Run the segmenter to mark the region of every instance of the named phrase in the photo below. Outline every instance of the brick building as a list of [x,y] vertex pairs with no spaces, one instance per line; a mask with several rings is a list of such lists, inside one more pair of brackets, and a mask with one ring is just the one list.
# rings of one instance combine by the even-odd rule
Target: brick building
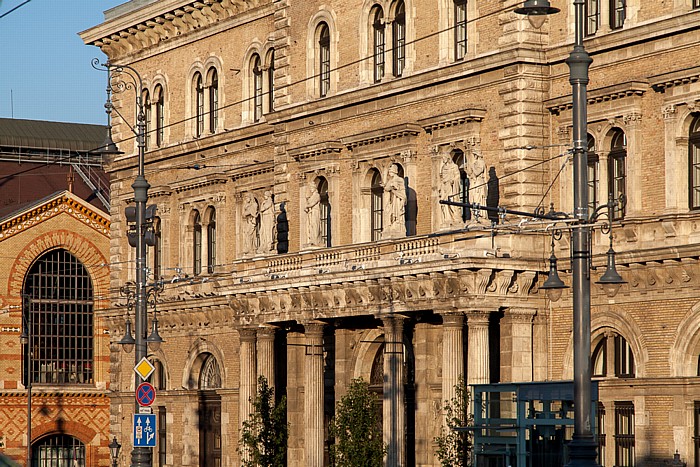
[[[96,312],[109,304],[109,220],[102,200],[108,200],[108,192],[96,188],[108,186],[99,160],[87,152],[101,145],[106,129],[102,126],[23,120],[0,119],[0,199],[0,247],[3,259],[0,269],[0,341],[2,345],[2,363],[0,367],[0,452],[26,465],[28,429],[28,374],[32,381],[31,422],[32,465],[109,465],[109,399],[108,395],[109,341],[104,323]],[[29,330],[27,343],[21,343],[22,330]],[[27,344],[34,350],[29,359]]]
[[[538,288],[547,276],[552,226],[523,218],[450,208],[438,202],[447,198],[531,212],[553,204],[558,211],[572,211],[571,92],[565,61],[574,38],[572,2],[552,1],[561,11],[537,30],[514,12],[518,1],[419,0],[318,2],[206,0],[132,1],[105,12],[105,22],[80,34],[86,43],[100,47],[114,64],[132,65],[142,76],[147,131],[146,176],[151,185],[149,203],[157,205],[156,244],[149,252],[149,273],[167,281],[156,306],[165,344],[150,357],[158,366],[159,465],[239,465],[238,431],[249,414],[257,376],[263,374],[288,401],[288,465],[317,467],[327,463],[327,424],[352,378],[363,377],[382,398],[386,465],[437,466],[434,440],[442,423],[442,401],[451,398],[460,374],[471,384],[571,379],[572,375],[571,293],[553,302]],[[662,2],[586,0],[586,47],[593,59],[589,89],[589,195],[592,209],[624,193],[627,203],[612,213],[618,268],[628,283],[612,298],[595,284],[592,291],[592,360],[601,393],[597,412],[602,466],[656,465],[671,459],[676,451],[687,464],[700,464],[700,321],[698,317],[700,172],[700,69],[695,64],[699,49],[700,6],[696,0]],[[128,90],[114,95],[113,136],[125,154],[112,161],[112,291],[135,275],[122,212],[132,200],[137,151],[132,132],[135,95]],[[112,432],[129,445],[133,391],[132,358],[112,346]],[[593,282],[604,270],[609,237],[596,227],[592,240]],[[123,334],[126,315],[117,294],[105,314],[113,344]],[[554,241],[562,277],[568,282],[569,236]]]

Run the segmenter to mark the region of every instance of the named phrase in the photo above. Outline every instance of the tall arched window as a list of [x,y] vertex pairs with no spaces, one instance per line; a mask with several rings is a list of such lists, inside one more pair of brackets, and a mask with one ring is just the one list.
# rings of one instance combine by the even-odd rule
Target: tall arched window
[[331,207],[329,199],[328,186],[328,182],[325,178],[321,177],[318,183],[318,190],[320,197],[320,214],[321,228],[322,244],[327,247],[331,247]]
[[144,127],[145,133],[145,148],[147,149],[151,148],[151,141],[152,137],[151,133],[152,125],[152,110],[150,96],[148,90],[144,89],[142,93],[141,100],[142,105],[143,109]]
[[66,434],[56,434],[44,438],[38,441],[32,448],[32,466],[81,467],[86,466],[86,454],[85,445],[78,439]]
[[209,107],[208,111],[209,121],[209,133],[215,133],[217,129],[218,123],[219,93],[218,73],[215,67],[211,67],[207,75],[208,95],[208,103]]
[[689,132],[689,166],[690,194],[689,203],[690,209],[700,209],[700,114],[696,115],[691,124]]
[[331,53],[330,48],[330,33],[328,25],[325,23],[320,23],[318,30],[318,52],[319,66],[318,70],[319,82],[319,93],[320,97],[325,97],[328,93],[330,89],[330,57]]
[[405,5],[403,0],[399,0],[395,6],[394,15],[394,19],[392,23],[392,39],[393,61],[393,75],[396,77],[400,77],[403,73],[405,66],[406,27]]
[[252,62],[253,84],[253,119],[257,122],[262,117],[263,111],[263,73],[261,65],[260,55],[256,54],[252,57],[251,64]]
[[[460,177],[460,185],[459,202],[464,203],[469,203],[469,180],[466,171],[466,159],[463,151],[458,149],[452,150],[452,161],[459,167]],[[471,210],[465,206],[462,209],[462,220],[465,222],[471,218]]]
[[374,79],[374,82],[380,82],[384,75],[385,71],[385,31],[384,16],[381,7],[376,6],[374,10],[372,26],[373,36]]
[[454,4],[454,41],[455,47],[454,52],[455,56],[455,60],[460,60],[465,57],[467,48],[467,0],[453,0]]
[[[634,356],[631,347],[625,338],[616,332],[609,332],[597,342],[591,357],[592,369],[592,376],[601,377],[634,378],[636,373]],[[609,363],[609,357],[613,357],[613,361]],[[610,372],[611,366],[614,371],[613,375]]]
[[378,170],[374,169],[372,174],[371,185],[371,241],[380,241],[383,227],[383,188],[381,176]]
[[599,175],[599,158],[595,151],[595,138],[589,134],[587,135],[588,141],[587,166],[588,182],[588,205],[589,213],[593,213],[599,203],[598,195]]
[[202,230],[201,217],[199,212],[195,210],[193,217],[193,237],[192,241],[193,251],[193,274],[197,275],[201,274],[202,264]]
[[[609,183],[609,197],[617,201],[623,199],[626,194],[626,165],[627,146],[626,135],[621,129],[614,129],[612,135],[610,152],[608,161],[609,169],[608,175]],[[614,219],[620,219],[624,217],[625,213],[624,207],[617,202],[612,214]]]
[[222,381],[220,367],[215,357],[208,353],[202,356],[203,359],[199,376],[198,387],[200,391],[199,409],[200,463],[200,467],[216,467],[221,466],[221,399],[215,390],[222,387]]
[[195,126],[195,136],[200,137],[204,132],[204,89],[202,76],[199,72],[195,74],[193,82],[194,86],[196,119]]
[[210,208],[209,214],[209,218],[207,224],[207,272],[211,274],[215,272],[216,258],[216,212],[214,208]]
[[[25,298],[24,303],[25,323],[31,323],[28,339],[32,349],[31,367],[24,369],[24,383],[30,376],[33,383],[57,384],[93,384],[93,288],[91,279],[87,271],[78,259],[66,250],[56,249],[44,254],[35,261],[25,277],[23,293]],[[23,349],[25,357],[28,346]]]
[[274,112],[274,75],[275,67],[274,63],[275,59],[275,52],[272,48],[268,53],[266,62],[267,64],[267,108],[268,112]]
[[162,147],[164,140],[164,113],[165,115],[164,107],[164,96],[163,87],[160,85],[156,85],[154,89],[155,113],[155,123],[156,129],[155,128],[156,147]]

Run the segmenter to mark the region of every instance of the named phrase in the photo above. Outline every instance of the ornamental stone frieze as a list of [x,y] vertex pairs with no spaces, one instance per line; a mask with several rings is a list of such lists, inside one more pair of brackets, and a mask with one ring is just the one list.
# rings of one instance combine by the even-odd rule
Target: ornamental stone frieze
[[524,271],[481,269],[475,271],[464,269],[384,278],[355,280],[284,288],[273,288],[251,292],[234,293],[228,296],[228,304],[233,312],[233,319],[240,324],[253,324],[323,318],[377,314],[400,310],[404,311],[434,309],[459,309],[472,303],[487,301],[497,307],[509,304],[515,306],[525,300],[537,300],[535,285],[536,271]]

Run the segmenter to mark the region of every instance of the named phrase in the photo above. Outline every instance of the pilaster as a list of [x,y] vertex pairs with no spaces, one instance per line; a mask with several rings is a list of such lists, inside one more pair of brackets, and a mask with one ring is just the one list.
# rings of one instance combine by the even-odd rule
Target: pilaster
[[385,336],[384,359],[383,417],[383,438],[386,445],[385,467],[401,467],[405,465],[405,405],[403,388],[404,384],[404,355],[403,340],[404,316],[390,315],[382,318]]
[[467,384],[486,384],[490,383],[489,362],[489,317],[490,313],[487,311],[471,310],[467,312],[468,334],[468,361]]
[[443,319],[443,338],[442,361],[442,396],[443,402],[450,401],[456,397],[455,386],[458,384],[460,376],[464,376],[463,325],[464,327],[464,315],[461,313],[446,313],[442,315]]
[[305,336],[304,381],[304,419],[305,429],[304,433],[305,467],[323,467],[324,451],[324,365],[323,342],[323,330],[325,323],[317,322],[304,323]]

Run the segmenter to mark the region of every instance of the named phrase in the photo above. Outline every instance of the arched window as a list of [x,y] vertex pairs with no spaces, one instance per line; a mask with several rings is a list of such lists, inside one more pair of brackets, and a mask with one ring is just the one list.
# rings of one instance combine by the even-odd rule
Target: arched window
[[[25,277],[23,293],[25,297],[25,323],[30,324],[28,338],[32,351],[32,355],[29,372],[25,366],[24,379],[26,385],[28,375],[33,383],[58,384],[93,384],[93,288],[90,276],[80,261],[65,249],[56,249],[44,254],[35,261]],[[28,347],[24,346],[25,359]]]
[[213,354],[206,354],[202,363],[198,385],[200,390],[215,389],[221,388],[222,381],[219,364]]
[[318,183],[318,190],[320,197],[320,214],[321,230],[322,244],[327,247],[331,247],[331,207],[329,199],[328,187],[328,183],[325,178],[321,177]]
[[591,213],[595,210],[599,203],[598,196],[599,174],[599,158],[595,151],[595,138],[589,134],[587,135],[588,141],[587,166],[588,180],[588,205],[589,213]]
[[392,23],[392,39],[393,61],[393,76],[400,77],[403,73],[405,66],[406,29],[405,5],[403,0],[399,0],[395,6],[394,15],[394,19]]
[[267,66],[267,107],[268,112],[274,112],[274,76],[275,66],[274,68],[275,54],[274,49],[271,49],[268,53],[266,62]]
[[156,129],[155,133],[156,141],[156,147],[162,147],[164,140],[164,113],[165,115],[164,106],[164,98],[163,87],[157,84],[154,90],[155,110],[155,121]]
[[65,434],[57,434],[42,439],[33,445],[32,450],[32,466],[81,467],[86,466],[86,454],[85,445],[78,439]]
[[207,80],[208,88],[208,103],[209,107],[208,111],[209,119],[209,133],[216,133],[218,122],[219,94],[218,73],[215,67],[209,69]]
[[192,242],[193,248],[193,274],[197,275],[201,274],[202,262],[202,230],[201,217],[199,212],[195,210],[193,218],[193,238]]
[[374,82],[380,82],[384,75],[385,71],[385,28],[383,12],[381,8],[377,6],[374,10],[372,26],[373,36],[374,79]]
[[152,110],[150,98],[148,90],[144,89],[142,93],[141,100],[142,105],[143,109],[143,113],[145,134],[145,148],[148,149],[151,147],[151,143],[152,115]]
[[209,217],[207,225],[207,272],[211,274],[215,272],[216,258],[216,212],[214,208],[210,208]]
[[[616,201],[623,199],[626,194],[626,171],[625,167],[627,151],[626,152],[627,143],[625,133],[619,129],[614,129],[611,141],[611,146],[608,163],[609,167],[608,177],[609,181],[609,197]],[[614,219],[620,219],[624,217],[625,213],[624,206],[620,206],[617,202],[612,214]]]
[[[634,378],[636,373],[634,356],[631,347],[625,338],[616,332],[609,332],[597,342],[591,357],[592,371],[592,376],[601,377]],[[610,355],[615,359],[611,362],[608,361]],[[613,367],[614,374],[609,373],[611,366]]]
[[610,29],[618,29],[622,28],[625,20],[626,14],[625,7],[626,0],[609,0],[610,24]]
[[319,66],[318,70],[319,84],[319,93],[320,97],[325,97],[328,93],[330,89],[330,57],[331,53],[330,48],[330,31],[328,25],[324,22],[318,26],[318,53]]
[[599,26],[600,20],[600,0],[585,0],[584,6],[586,23],[585,28],[585,35],[588,36],[594,35],[597,31]]
[[371,184],[371,241],[380,241],[383,227],[383,188],[381,176],[378,170],[373,169]]
[[689,206],[690,204],[690,209],[700,209],[700,114],[696,115],[691,124],[689,132],[689,161],[690,195]]
[[253,119],[257,122],[262,117],[263,111],[263,74],[260,56],[256,53],[251,60],[251,68],[253,75]]
[[149,358],[155,369],[151,375],[149,376],[148,381],[158,390],[166,390],[166,378],[164,366],[160,360],[153,358]]
[[204,89],[202,77],[201,73],[196,73],[193,82],[194,86],[196,119],[195,126],[195,136],[200,137],[204,132]]
[[454,4],[454,38],[455,48],[454,52],[455,56],[455,60],[460,60],[465,57],[467,49],[467,0],[453,0]]

